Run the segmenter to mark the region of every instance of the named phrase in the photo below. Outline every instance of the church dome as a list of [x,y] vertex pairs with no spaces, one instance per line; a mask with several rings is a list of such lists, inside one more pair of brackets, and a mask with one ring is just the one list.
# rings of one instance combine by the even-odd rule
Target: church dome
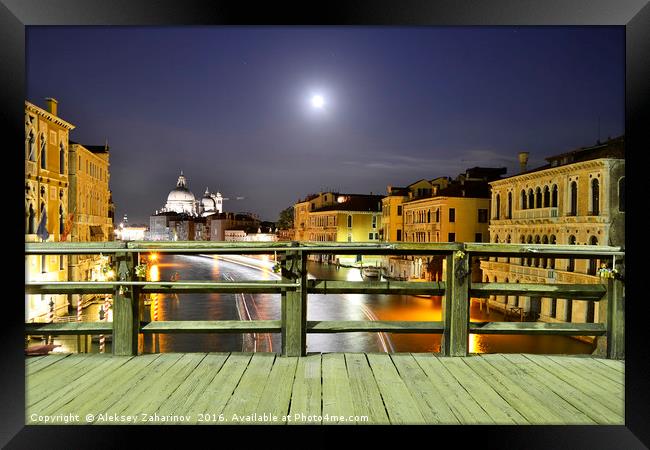
[[192,192],[191,192],[186,188],[177,188],[169,192],[167,200],[169,202],[194,202],[195,198]]
[[208,188],[206,186],[206,191],[203,196],[201,200],[201,204],[204,210],[207,211],[214,211],[216,208],[216,203],[212,197],[210,193]]
[[167,202],[164,209],[166,211],[173,211],[179,213],[195,214],[195,202],[196,202],[194,194],[188,189],[186,180],[181,170],[181,174],[178,179],[176,188],[170,192],[167,198]]

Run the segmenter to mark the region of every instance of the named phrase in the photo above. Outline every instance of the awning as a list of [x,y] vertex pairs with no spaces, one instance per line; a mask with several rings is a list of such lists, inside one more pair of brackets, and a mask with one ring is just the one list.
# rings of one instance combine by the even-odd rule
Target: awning
[[91,237],[104,237],[104,233],[102,227],[100,226],[96,226],[90,225],[90,233]]

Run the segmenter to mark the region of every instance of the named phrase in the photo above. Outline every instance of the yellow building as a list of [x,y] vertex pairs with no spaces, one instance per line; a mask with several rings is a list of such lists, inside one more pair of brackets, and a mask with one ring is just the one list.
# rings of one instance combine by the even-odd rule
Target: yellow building
[[[381,202],[382,196],[376,195],[344,194],[328,192],[307,197],[305,200],[294,205],[294,227],[296,240],[323,242],[379,242],[379,235],[381,228]],[[360,261],[358,257],[346,255],[337,255],[329,257],[329,261],[335,261],[338,257],[341,264],[352,263]]]
[[[69,133],[76,127],[57,116],[57,100],[47,98],[47,110],[25,101],[25,242],[37,242],[42,240],[37,234],[41,222],[49,234],[48,241],[59,241],[64,232],[65,223],[68,213],[68,194],[69,190],[68,167],[68,157]],[[63,255],[26,256],[26,281],[67,281],[67,257]],[[51,313],[57,316],[63,315],[67,312],[68,302],[66,295],[26,295],[25,313],[27,321],[48,321]]]
[[[548,164],[533,170],[526,171],[527,154],[521,153],[522,173],[505,179],[492,182],[492,205],[490,235],[490,242],[624,246],[624,182],[625,178],[624,137],[619,137],[598,145],[580,149],[547,158]],[[493,282],[528,283],[599,283],[600,279],[595,275],[600,261],[541,258],[493,258],[481,263],[485,281]],[[490,298],[491,307],[503,309],[513,306],[523,307],[530,317],[549,322],[599,322],[598,311],[593,302],[560,299],[508,296],[499,296]]]
[[[69,173],[70,187],[68,227],[70,233],[66,240],[78,242],[97,242],[114,240],[114,229],[111,204],[111,194],[109,188],[110,175],[109,150],[108,145],[98,146],[83,145],[71,141],[69,148]],[[99,255],[71,255],[69,265],[70,281],[91,281],[101,279],[103,275]],[[79,300],[85,305],[94,300],[96,296],[88,294],[81,298],[77,295],[73,295],[71,299],[72,304],[76,307]]]
[[[505,173],[506,168],[485,168],[475,167],[468,170],[451,182],[446,176],[429,181],[430,191],[422,186],[423,179],[406,188],[400,188],[399,195],[390,195],[396,189],[389,186],[389,195],[384,198],[384,213],[389,212],[390,227],[384,227],[386,235],[390,237],[390,241],[398,241],[418,243],[443,242],[484,242],[489,238],[488,223],[490,204],[489,181],[494,179]],[[443,263],[440,257],[393,257],[385,259],[384,268],[386,275],[392,278],[405,279],[411,278],[433,280],[441,280],[443,275]]]

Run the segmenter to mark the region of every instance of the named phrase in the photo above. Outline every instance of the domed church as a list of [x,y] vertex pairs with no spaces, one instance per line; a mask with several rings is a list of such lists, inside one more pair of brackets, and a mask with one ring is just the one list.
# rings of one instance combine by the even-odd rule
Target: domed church
[[211,193],[207,187],[203,197],[198,202],[194,195],[189,189],[187,185],[187,181],[181,169],[181,172],[176,184],[176,188],[169,192],[165,206],[160,211],[161,213],[172,212],[180,214],[184,214],[195,217],[200,216],[205,217],[217,213],[221,213],[223,209],[223,197],[219,192],[215,193]]

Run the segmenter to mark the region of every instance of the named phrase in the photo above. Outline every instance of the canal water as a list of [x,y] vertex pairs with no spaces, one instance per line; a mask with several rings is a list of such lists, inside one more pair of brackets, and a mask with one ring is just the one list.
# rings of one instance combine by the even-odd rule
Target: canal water
[[[176,320],[280,320],[280,294],[152,294],[144,313],[151,320],[171,321]],[[307,320],[364,320],[441,321],[441,297],[435,296],[346,294],[331,294],[323,295],[309,294]],[[235,281],[280,279],[272,270],[272,256],[207,256],[161,255],[157,263],[151,267],[148,277],[153,280],[166,281],[176,277],[180,280],[206,280]],[[261,333],[257,334],[162,334],[141,336],[140,351],[145,353],[156,352],[281,351],[281,342],[279,333]],[[366,333],[339,333],[335,334],[307,334],[307,352],[439,352],[441,335],[428,334]],[[470,334],[470,352],[485,353],[563,353],[568,354],[591,353],[594,346],[570,337],[558,336],[528,336],[478,335]],[[362,279],[358,268],[337,268],[333,265],[310,262],[308,268],[310,278],[353,281]],[[488,314],[480,310],[478,302],[471,302],[470,321],[504,321],[503,314],[493,310]]]

